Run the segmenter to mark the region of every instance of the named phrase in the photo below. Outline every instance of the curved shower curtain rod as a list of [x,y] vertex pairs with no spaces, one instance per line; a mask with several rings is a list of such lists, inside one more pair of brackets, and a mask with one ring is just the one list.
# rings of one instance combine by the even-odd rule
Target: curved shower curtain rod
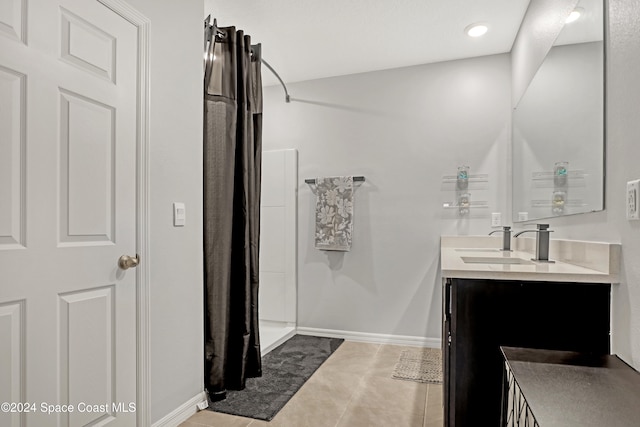
[[[215,32],[215,34],[221,38],[225,38],[226,34],[217,26],[217,21],[214,17],[212,24],[211,21],[211,15],[208,15],[204,22],[205,26],[205,29],[210,30],[205,33],[205,51],[207,43],[211,40],[211,34]],[[283,87],[285,94],[285,100],[288,104],[290,101],[290,96],[288,92],[287,88],[284,82],[279,75],[269,63],[262,58],[260,58],[261,63],[265,65],[275,76]]]
[[283,87],[285,94],[285,100],[288,104],[290,101],[290,96],[288,92],[287,88],[285,84],[276,71],[262,58],[260,59],[261,63],[265,65],[275,76]]

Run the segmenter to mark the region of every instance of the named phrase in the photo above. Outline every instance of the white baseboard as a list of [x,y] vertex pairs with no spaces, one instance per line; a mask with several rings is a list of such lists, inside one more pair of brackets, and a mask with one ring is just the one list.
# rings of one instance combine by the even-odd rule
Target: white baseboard
[[441,348],[441,338],[429,338],[414,336],[393,335],[361,332],[337,330],[313,328],[301,327],[297,327],[297,333],[301,335],[308,335],[325,337],[340,338],[350,341],[411,346],[433,348]]
[[158,421],[152,424],[152,427],[176,427],[198,411],[198,404],[207,403],[207,398],[205,392],[203,391],[186,402]]

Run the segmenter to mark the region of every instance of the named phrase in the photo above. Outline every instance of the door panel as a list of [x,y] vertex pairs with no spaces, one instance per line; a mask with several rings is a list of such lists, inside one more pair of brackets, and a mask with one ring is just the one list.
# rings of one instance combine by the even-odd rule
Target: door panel
[[[25,376],[23,359],[24,355],[24,300],[0,304],[0,340],[3,344],[0,349],[0,385],[0,402],[19,402],[23,401],[24,384]],[[6,413],[0,411],[0,425],[10,427],[20,427],[20,413]]]
[[61,7],[62,26],[61,53],[62,59],[87,71],[115,83],[116,53],[116,37],[106,32],[80,17]]
[[114,243],[115,221],[114,203],[116,194],[115,189],[115,109],[98,101],[60,89],[61,104],[60,177],[60,246],[81,242],[92,244],[107,242]]
[[25,41],[26,27],[26,14],[27,0],[7,0],[0,2],[0,33],[19,41]]
[[[24,401],[37,404],[36,411],[22,414],[0,414],[0,424],[19,427],[80,426],[132,426],[136,424],[136,269],[121,271],[116,264],[121,254],[136,255],[137,119],[138,38],[137,27],[96,0],[29,0],[28,14],[21,1],[3,1],[0,10],[0,241],[0,340],[11,344],[0,349],[0,396],[7,401]],[[74,411],[44,412],[40,405],[73,405]]]
[[25,226],[23,215],[25,211],[25,196],[24,192],[25,180],[25,167],[24,162],[26,113],[25,109],[26,83],[26,75],[7,68],[0,67],[0,131],[0,184],[0,228],[0,249],[16,249],[24,244]]
[[[60,375],[61,379],[60,388],[61,404],[65,405],[82,402],[103,405],[114,400],[116,367],[114,354],[116,339],[115,335],[114,286],[80,291],[59,296],[59,311]],[[65,414],[63,425],[82,426],[101,420],[106,421],[113,417],[113,411],[110,406],[106,411],[81,411]],[[88,347],[87,342],[93,344]]]

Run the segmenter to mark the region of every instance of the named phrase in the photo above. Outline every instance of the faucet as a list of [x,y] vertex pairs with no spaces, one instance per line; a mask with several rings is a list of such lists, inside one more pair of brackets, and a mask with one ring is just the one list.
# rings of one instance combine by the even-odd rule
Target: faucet
[[495,230],[489,233],[489,235],[491,235],[497,232],[502,232],[503,234],[503,244],[502,251],[511,251],[510,247],[511,241],[511,227],[509,226],[503,226],[503,230]]
[[536,243],[535,257],[531,260],[552,263],[555,261],[549,260],[549,245],[550,237],[549,233],[553,231],[548,229],[550,224],[537,224],[537,230],[524,230],[519,232],[514,235],[514,237],[517,237],[524,233],[531,232],[537,232]]

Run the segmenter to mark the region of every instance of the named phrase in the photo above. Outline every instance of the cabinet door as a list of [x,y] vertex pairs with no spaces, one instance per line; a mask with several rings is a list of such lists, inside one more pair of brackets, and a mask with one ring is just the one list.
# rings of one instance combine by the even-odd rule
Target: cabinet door
[[451,341],[445,368],[448,373],[448,384],[445,388],[445,412],[448,416],[448,426],[459,426],[498,425],[501,411],[500,401],[502,378],[502,366],[500,346],[521,347],[588,352],[604,354],[609,352],[609,326],[610,286],[606,284],[592,284],[452,279],[451,283],[449,328]]

